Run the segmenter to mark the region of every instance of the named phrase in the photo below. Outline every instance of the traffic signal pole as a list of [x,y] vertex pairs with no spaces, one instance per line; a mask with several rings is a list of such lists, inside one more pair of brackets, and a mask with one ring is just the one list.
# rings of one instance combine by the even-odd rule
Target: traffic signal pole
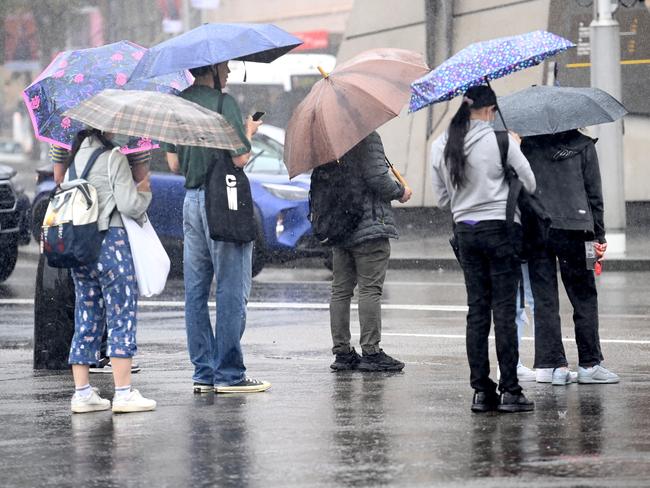
[[[626,221],[623,152],[623,121],[619,120],[613,123],[597,125],[595,129],[595,135],[599,140],[596,145],[599,159],[602,180],[605,215],[606,236],[608,243],[608,254],[623,254],[626,250]],[[620,36],[619,22],[613,17],[614,5],[618,4],[609,0],[594,0],[594,18],[590,26],[591,85],[607,92],[620,101],[621,97]]]

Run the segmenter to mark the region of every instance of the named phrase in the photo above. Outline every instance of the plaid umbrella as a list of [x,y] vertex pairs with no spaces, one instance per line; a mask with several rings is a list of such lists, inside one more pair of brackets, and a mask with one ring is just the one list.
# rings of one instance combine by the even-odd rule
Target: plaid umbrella
[[576,45],[571,42],[554,34],[541,30],[519,35],[495,39],[471,44],[444,62],[428,74],[410,84],[412,90],[409,111],[414,112],[431,104],[449,100],[464,93],[467,89],[508,75],[512,73],[541,63],[545,59]]
[[[159,91],[167,93],[177,93],[189,85],[187,77],[189,73],[177,72],[153,79],[128,82],[128,78],[147,50],[129,41],[120,41],[95,48],[65,51],[58,54],[52,62],[23,93],[23,98],[28,109],[36,137],[40,140],[69,149],[77,132],[83,128],[81,124],[63,115],[65,111],[105,89],[111,88]],[[126,153],[151,148],[134,139],[122,150]]]
[[63,114],[85,124],[103,131],[139,137],[145,140],[153,139],[179,145],[210,147],[233,150],[245,147],[234,128],[227,122],[223,116],[206,108],[177,96],[156,92],[133,90],[126,91],[107,89],[67,111]]

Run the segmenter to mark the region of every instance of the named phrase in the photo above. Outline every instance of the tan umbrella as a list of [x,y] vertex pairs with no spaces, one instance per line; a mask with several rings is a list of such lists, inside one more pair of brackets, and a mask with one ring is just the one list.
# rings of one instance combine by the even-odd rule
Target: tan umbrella
[[285,137],[284,160],[291,178],[320,165],[338,159],[378,127],[398,115],[409,99],[411,82],[425,75],[429,70],[420,54],[403,49],[381,48],[366,51],[338,66],[329,75],[321,69],[324,78],[315,83],[307,97],[299,104],[289,121]]
[[103,131],[189,146],[198,146],[237,150],[244,146],[236,131],[220,114],[178,96],[151,91],[107,89],[66,111],[64,115],[82,122],[92,127]]

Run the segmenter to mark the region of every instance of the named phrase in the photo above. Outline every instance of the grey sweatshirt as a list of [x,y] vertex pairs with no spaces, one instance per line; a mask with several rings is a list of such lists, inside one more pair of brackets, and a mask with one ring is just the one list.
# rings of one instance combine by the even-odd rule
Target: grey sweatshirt
[[[467,156],[466,174],[468,182],[458,190],[452,186],[448,169],[444,159],[444,150],[447,140],[446,132],[436,139],[432,144],[430,156],[432,171],[433,188],[438,198],[438,206],[443,207],[450,205],[454,222],[466,221],[505,220],[505,211],[509,186],[504,177],[500,154],[494,130],[488,122],[480,120],[471,120],[469,130],[465,138],[465,152]],[[510,135],[510,141],[507,161],[514,168],[525,188],[531,193],[535,192],[536,182],[528,161],[522,153],[518,144]]]
[[[136,220],[140,221],[149,206],[152,196],[150,192],[138,192],[126,157],[117,150],[113,151],[109,150],[101,154],[95,163],[86,179],[97,191],[99,208],[98,227],[101,232],[109,227],[123,227],[120,212]],[[87,162],[95,149],[102,146],[101,142],[92,136],[83,141],[74,161],[77,176],[80,177]],[[69,170],[65,176],[65,180],[69,180]],[[109,156],[110,158],[110,182],[109,179]],[[118,212],[113,212],[117,208]]]

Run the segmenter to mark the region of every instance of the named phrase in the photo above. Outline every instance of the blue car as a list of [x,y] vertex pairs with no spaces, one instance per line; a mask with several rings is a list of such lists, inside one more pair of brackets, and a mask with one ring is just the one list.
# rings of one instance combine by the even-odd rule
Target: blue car
[[[309,176],[303,175],[290,180],[283,162],[283,130],[274,127],[262,125],[253,139],[251,160],[245,169],[250,181],[257,224],[257,236],[254,244],[253,263],[253,276],[257,275],[267,262],[282,262],[301,257],[324,257],[327,266],[329,250],[320,244],[313,236],[308,218],[309,205],[308,196],[310,180]],[[151,184],[153,197],[148,215],[171,259],[174,272],[182,272],[182,244],[183,240],[182,213],[184,194],[183,177],[170,173],[162,151],[156,150],[153,155],[151,167]],[[37,170],[37,189],[32,208],[34,237],[38,236],[50,193],[54,187],[51,164]]]

